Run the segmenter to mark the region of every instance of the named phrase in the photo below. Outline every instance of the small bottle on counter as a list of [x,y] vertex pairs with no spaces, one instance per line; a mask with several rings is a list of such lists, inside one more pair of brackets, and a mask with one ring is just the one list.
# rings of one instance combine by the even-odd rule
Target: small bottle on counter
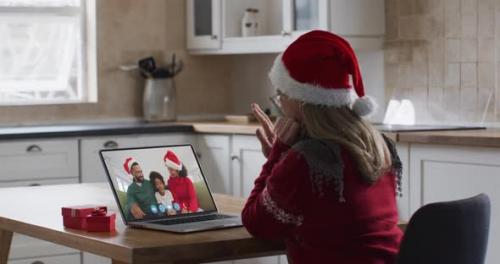
[[258,34],[259,23],[258,20],[258,14],[259,10],[257,9],[251,8],[247,8],[244,14],[242,19],[241,24],[242,37],[246,37],[257,36]]

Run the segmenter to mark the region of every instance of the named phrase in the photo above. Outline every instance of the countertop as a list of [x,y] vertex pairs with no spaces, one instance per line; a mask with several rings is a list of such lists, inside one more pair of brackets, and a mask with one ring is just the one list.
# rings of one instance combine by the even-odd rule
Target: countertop
[[0,127],[0,140],[19,139],[42,138],[65,137],[93,136],[116,135],[138,134],[145,133],[157,133],[180,132],[193,132],[193,126],[189,124],[174,123],[170,122],[160,123],[132,122],[124,122],[120,123],[80,124],[32,126]]
[[[109,135],[120,135],[150,133],[167,133],[184,132],[205,133],[254,135],[259,123],[233,123],[221,121],[213,122],[171,122],[157,123],[135,122],[128,122],[101,124],[53,125],[55,126],[29,126],[7,127],[0,127],[0,140],[41,138],[62,137],[98,136]],[[397,142],[399,142],[474,146],[491,147],[500,147],[500,129],[494,128],[487,129],[456,131],[434,131],[412,132],[383,132]]]

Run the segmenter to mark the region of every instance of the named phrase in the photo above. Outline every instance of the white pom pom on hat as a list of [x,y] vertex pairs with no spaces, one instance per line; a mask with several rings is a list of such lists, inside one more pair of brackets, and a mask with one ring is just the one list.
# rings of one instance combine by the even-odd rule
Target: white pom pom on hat
[[[282,54],[278,55],[270,71],[269,76],[273,86],[292,98],[310,104],[339,107],[348,106],[359,116],[368,116],[376,110],[376,104],[372,98],[365,95],[363,82],[357,59],[353,49],[347,41],[339,36],[327,31],[314,30],[301,36],[290,45]],[[351,75],[354,89],[350,83]],[[353,95],[354,91],[357,95],[357,100]]]

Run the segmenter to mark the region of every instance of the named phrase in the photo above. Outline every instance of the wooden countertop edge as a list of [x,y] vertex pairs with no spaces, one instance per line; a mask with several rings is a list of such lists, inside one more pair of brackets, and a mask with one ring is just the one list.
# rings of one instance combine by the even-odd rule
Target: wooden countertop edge
[[[396,142],[405,143],[441,144],[446,145],[474,146],[481,147],[500,147],[500,129],[488,129],[484,130],[474,130],[452,131],[433,131],[411,132],[382,132]],[[231,134],[254,135],[256,130],[260,125],[257,123],[248,123],[208,122],[187,122],[182,124],[191,124],[195,133]]]
[[471,131],[461,131],[445,132],[441,133],[437,132],[420,132],[402,133],[398,133],[398,142],[405,143],[437,144],[446,145],[468,146],[483,147],[500,147],[500,130],[497,135],[490,130],[483,130],[481,134],[480,130],[475,133],[471,133]]

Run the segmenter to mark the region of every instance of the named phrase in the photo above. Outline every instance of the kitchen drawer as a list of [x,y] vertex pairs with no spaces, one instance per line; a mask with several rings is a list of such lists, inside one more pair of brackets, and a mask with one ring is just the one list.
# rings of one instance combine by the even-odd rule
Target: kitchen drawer
[[139,141],[138,136],[132,135],[130,136],[115,136],[92,138],[85,138],[81,139],[81,160],[82,182],[86,183],[93,182],[107,182],[107,177],[98,152],[103,149],[126,148],[139,146]]
[[79,183],[79,178],[77,177],[73,177],[71,178],[49,179],[37,179],[22,181],[20,181],[0,182],[0,188],[9,187],[19,187],[36,186],[49,185],[66,184],[70,184]]
[[80,264],[81,262],[81,256],[79,252],[75,254],[64,255],[56,256],[44,257],[14,260],[8,261],[8,264]]
[[37,140],[5,142],[0,142],[0,164],[2,164],[2,173],[0,176],[0,181],[14,181],[21,180],[44,179],[79,177],[79,163],[78,140],[74,139],[69,139],[65,140]]

